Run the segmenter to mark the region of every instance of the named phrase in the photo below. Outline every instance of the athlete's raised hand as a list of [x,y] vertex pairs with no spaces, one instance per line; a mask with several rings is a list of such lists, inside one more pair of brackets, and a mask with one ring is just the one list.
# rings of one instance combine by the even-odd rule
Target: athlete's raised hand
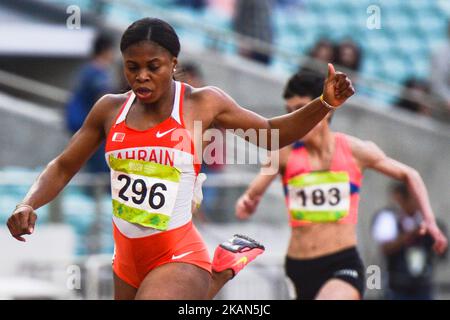
[[336,72],[333,65],[330,62],[328,65],[328,72],[327,77],[324,84],[323,95],[324,101],[334,107],[338,107],[346,101],[350,97],[355,93],[355,91],[351,81],[346,74],[340,72]]
[[248,219],[254,212],[259,203],[261,197],[250,198],[246,193],[245,194],[241,196],[238,200],[236,204],[235,211],[236,217],[243,220]]
[[448,240],[439,228],[437,224],[435,222],[429,223],[423,222],[420,228],[420,234],[422,235],[426,235],[424,234],[429,233],[434,240],[433,249],[436,253],[441,255],[442,254],[446,251],[448,244]]
[[22,205],[17,207],[8,220],[7,225],[12,236],[18,240],[24,242],[26,241],[23,235],[30,235],[33,233],[37,216],[31,206]]

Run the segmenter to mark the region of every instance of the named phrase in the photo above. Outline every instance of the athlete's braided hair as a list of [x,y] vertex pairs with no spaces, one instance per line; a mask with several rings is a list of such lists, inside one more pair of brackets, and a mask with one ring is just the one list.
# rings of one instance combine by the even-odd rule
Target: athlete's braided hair
[[131,45],[144,41],[151,41],[159,45],[164,48],[172,54],[172,56],[177,57],[180,51],[180,44],[178,36],[172,26],[166,22],[160,19],[147,17],[136,21],[131,24],[122,35],[120,46],[121,53],[123,52]]

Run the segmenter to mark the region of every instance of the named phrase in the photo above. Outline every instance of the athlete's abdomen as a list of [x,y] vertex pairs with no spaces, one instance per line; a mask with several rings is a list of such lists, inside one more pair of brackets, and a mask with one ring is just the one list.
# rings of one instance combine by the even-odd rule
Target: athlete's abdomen
[[290,258],[304,259],[315,258],[336,252],[349,247],[356,246],[356,225],[351,224],[325,223],[323,224],[313,224],[306,226],[296,227],[292,228],[292,231],[287,254]]

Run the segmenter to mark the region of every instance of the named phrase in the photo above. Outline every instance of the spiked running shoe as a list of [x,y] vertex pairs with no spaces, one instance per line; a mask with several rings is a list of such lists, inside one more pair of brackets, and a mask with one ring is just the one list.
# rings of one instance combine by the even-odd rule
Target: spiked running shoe
[[259,255],[263,253],[265,249],[263,245],[248,237],[243,235],[235,234],[232,238],[219,245],[215,251],[212,266],[213,271],[217,272],[221,272],[227,269],[231,269],[233,273],[233,277],[249,263],[255,259]]

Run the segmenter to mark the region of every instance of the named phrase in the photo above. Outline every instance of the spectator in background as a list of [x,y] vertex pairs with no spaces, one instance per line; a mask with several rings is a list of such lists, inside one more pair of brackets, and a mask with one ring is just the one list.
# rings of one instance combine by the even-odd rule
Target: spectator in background
[[[361,62],[362,54],[361,48],[353,41],[351,39],[347,39],[338,44],[336,51],[336,64],[346,69],[346,73],[349,70],[356,73],[360,71]],[[353,74],[351,79],[354,79],[354,84],[357,84],[358,80],[357,74]]]
[[276,1],[278,6],[283,8],[288,9],[295,7],[300,7],[304,5],[305,0],[278,0]]
[[432,58],[431,69],[431,88],[433,93],[442,98],[445,107],[444,108],[450,111],[450,21],[449,19],[447,32],[448,36],[448,40],[445,45],[434,53]]
[[300,68],[300,72],[310,72],[314,73],[318,72],[325,77],[327,70],[327,63],[335,63],[335,47],[333,43],[329,40],[325,38],[321,38],[314,46],[310,51],[308,55],[309,58],[313,58],[315,60],[306,61]]
[[360,47],[356,43],[349,39],[347,39],[339,44],[337,48],[336,63],[337,64],[350,70],[356,72],[360,70],[361,61],[361,57],[362,53]]
[[203,75],[200,69],[197,64],[191,62],[181,63],[181,68],[179,68],[179,72],[176,75],[177,80],[184,82],[196,88],[198,88],[204,86],[204,82]]
[[[272,44],[273,40],[273,21],[272,17],[273,5],[273,0],[236,0],[233,21],[233,30],[241,35],[255,39],[268,44]],[[249,43],[241,42],[240,45],[240,54],[246,57],[265,64],[270,64],[271,60],[271,56],[270,52],[262,52]]]
[[176,0],[175,2],[177,5],[190,7],[196,10],[202,10],[206,7],[207,3],[207,1],[205,0]]
[[[78,77],[76,86],[71,97],[66,106],[66,127],[72,135],[79,130],[92,107],[99,98],[105,94],[112,91],[114,86],[113,83],[112,71],[114,60],[114,41],[111,35],[104,33],[100,33],[95,39],[92,48],[92,56],[90,61],[83,66]],[[99,173],[108,172],[108,168],[104,156],[104,144],[87,162],[87,171],[93,173]]]
[[430,116],[432,110],[427,101],[426,95],[430,93],[430,89],[429,85],[426,81],[413,78],[405,80],[404,89],[401,97],[396,104],[397,107],[401,108],[424,115]]
[[310,57],[317,59],[322,62],[325,63],[334,63],[335,61],[335,49],[334,45],[330,40],[323,38],[317,42],[311,50],[309,54]]
[[[391,195],[395,206],[381,210],[375,215],[372,226],[372,233],[375,240],[380,246],[383,254],[387,263],[388,281],[388,289],[386,292],[386,298],[396,300],[429,300],[433,299],[433,287],[432,280],[435,254],[432,249],[433,245],[433,241],[430,235],[421,233],[421,216],[416,202],[405,184],[401,183],[397,183],[391,187]],[[445,234],[445,228],[441,227]]]

